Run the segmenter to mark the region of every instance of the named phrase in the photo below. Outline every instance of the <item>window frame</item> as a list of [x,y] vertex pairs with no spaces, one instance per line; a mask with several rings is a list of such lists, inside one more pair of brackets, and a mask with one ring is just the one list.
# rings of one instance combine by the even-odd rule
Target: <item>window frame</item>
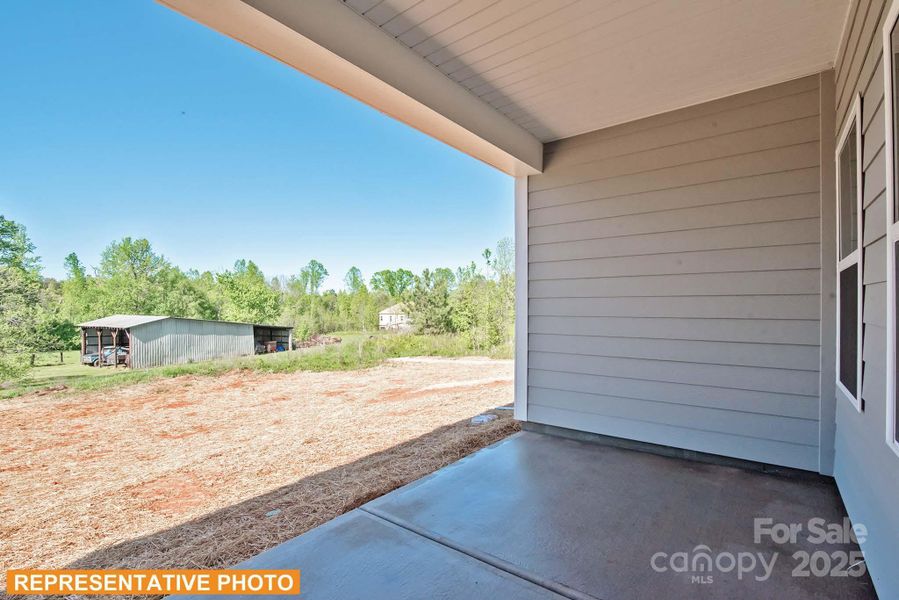
[[[852,404],[858,412],[862,412],[862,394],[863,362],[862,358],[863,340],[863,205],[862,125],[861,112],[862,101],[860,93],[856,93],[854,100],[848,111],[836,145],[835,156],[836,186],[836,315],[837,325],[835,367],[835,379],[837,394]],[[841,339],[842,323],[840,283],[842,271],[855,265],[857,271],[856,292],[857,296],[856,325],[856,390],[850,390],[841,382]],[[841,167],[840,156],[854,125],[855,132],[856,154],[856,209],[857,213],[856,226],[857,243],[855,248],[846,258],[841,258],[842,250]]]
[[899,445],[897,427],[897,414],[899,402],[896,396],[896,350],[897,343],[896,322],[896,306],[897,292],[895,248],[899,238],[899,223],[895,222],[894,207],[897,192],[896,187],[896,143],[894,131],[898,98],[893,98],[893,72],[894,66],[893,55],[892,32],[899,19],[899,3],[894,2],[885,20],[882,31],[882,64],[884,87],[884,111],[885,145],[884,149],[886,182],[885,204],[886,208],[886,308],[887,312],[886,335],[887,340],[886,357],[886,417],[885,442],[899,457]]

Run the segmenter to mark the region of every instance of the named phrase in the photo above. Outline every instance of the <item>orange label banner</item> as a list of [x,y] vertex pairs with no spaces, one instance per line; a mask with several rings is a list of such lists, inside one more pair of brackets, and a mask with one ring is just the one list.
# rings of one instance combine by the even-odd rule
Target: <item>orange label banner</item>
[[41,594],[64,595],[74,594],[87,595],[158,595],[181,594],[261,595],[265,594],[296,595],[300,594],[300,570],[242,570],[236,569],[208,570],[63,570],[18,569],[7,571],[7,595],[30,595]]

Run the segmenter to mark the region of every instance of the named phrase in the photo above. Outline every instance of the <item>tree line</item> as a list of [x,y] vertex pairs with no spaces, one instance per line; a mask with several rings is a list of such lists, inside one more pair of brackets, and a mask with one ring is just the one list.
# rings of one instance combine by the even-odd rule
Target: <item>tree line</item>
[[267,277],[252,260],[240,259],[229,269],[219,272],[180,269],[154,250],[149,240],[126,237],[109,244],[101,253],[98,266],[90,268],[73,252],[65,258],[66,277],[61,280],[42,276],[40,261],[23,225],[0,217],[0,382],[20,376],[33,364],[34,353],[80,348],[78,323],[114,314],[145,314],[294,326],[297,339],[337,331],[372,331],[378,328],[378,312],[391,305],[402,302],[419,333],[462,335],[473,350],[487,350],[512,343],[514,299],[513,247],[510,238],[501,239],[495,249],[484,250],[482,265],[472,262],[455,270],[448,268],[426,269],[417,275],[405,268],[380,270],[366,280],[359,268],[351,267],[343,277],[343,290],[322,289],[329,272],[320,261],[312,259],[294,275]]

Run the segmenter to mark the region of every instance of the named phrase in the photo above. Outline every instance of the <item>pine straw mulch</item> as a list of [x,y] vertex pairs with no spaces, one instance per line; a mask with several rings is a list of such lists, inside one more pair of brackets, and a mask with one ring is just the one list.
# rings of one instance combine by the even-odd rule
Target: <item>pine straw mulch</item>
[[[511,362],[478,359],[401,360],[363,371],[340,373],[296,373],[283,375],[234,373],[218,377],[189,377],[135,386],[93,398],[86,394],[32,397],[1,403],[0,464],[0,554],[3,569],[29,567],[109,568],[219,568],[233,565],[499,440],[519,429],[509,410],[490,410],[511,400]],[[488,424],[472,425],[469,418],[486,411],[499,417]]]

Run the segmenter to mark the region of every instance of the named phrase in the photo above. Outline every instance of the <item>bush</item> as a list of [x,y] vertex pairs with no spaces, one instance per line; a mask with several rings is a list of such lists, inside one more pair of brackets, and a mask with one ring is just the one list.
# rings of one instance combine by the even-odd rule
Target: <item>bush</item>
[[30,364],[29,360],[23,354],[10,354],[0,353],[0,382],[5,382],[15,380],[21,377],[29,370]]

